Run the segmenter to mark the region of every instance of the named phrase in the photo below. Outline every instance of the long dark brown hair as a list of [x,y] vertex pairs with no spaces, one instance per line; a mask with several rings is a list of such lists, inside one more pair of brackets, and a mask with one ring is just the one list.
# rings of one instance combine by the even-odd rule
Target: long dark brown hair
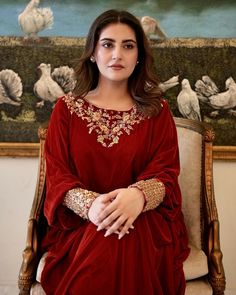
[[114,9],[106,11],[96,18],[91,26],[87,36],[84,51],[75,70],[76,78],[78,82],[74,90],[74,95],[81,97],[85,97],[89,91],[95,89],[97,86],[99,78],[99,71],[96,63],[91,62],[90,58],[93,54],[102,30],[110,24],[117,23],[122,23],[128,25],[135,33],[138,49],[138,60],[139,62],[136,66],[128,81],[128,87],[131,95],[135,101],[138,108],[141,111],[146,115],[151,116],[158,114],[161,108],[160,100],[162,93],[158,86],[159,82],[154,73],[153,64],[154,66],[153,60],[154,61],[149,43],[147,38],[138,19],[133,15],[126,11],[119,11]]

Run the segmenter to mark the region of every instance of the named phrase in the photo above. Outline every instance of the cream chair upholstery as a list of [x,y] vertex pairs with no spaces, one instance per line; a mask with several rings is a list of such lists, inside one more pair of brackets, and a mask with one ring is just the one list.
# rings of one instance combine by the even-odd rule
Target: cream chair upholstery
[[[185,295],[223,295],[225,288],[225,278],[222,260],[222,253],[220,249],[219,234],[219,224],[214,194],[212,168],[212,142],[214,138],[214,133],[200,122],[179,118],[175,118],[175,122],[177,127],[180,155],[181,171],[179,179],[183,198],[183,211],[189,236],[190,254],[184,264],[184,271],[187,285]],[[47,130],[44,128],[39,129],[40,145],[40,160],[38,178],[34,200],[29,219],[26,247],[23,253],[23,261],[20,270],[18,284],[19,284],[20,294],[45,295],[40,283],[41,274],[44,264],[46,253],[39,253],[39,243],[45,233],[47,226],[46,220],[43,214],[43,203],[45,195],[45,172],[44,145]]]

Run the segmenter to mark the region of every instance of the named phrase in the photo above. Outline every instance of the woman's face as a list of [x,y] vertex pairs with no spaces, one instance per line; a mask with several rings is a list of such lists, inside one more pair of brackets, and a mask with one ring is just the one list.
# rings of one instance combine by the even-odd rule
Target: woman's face
[[100,79],[103,79],[115,82],[127,81],[129,77],[132,73],[134,69],[137,64],[138,52],[137,42],[136,38],[135,33],[128,25],[120,23],[116,23],[109,25],[102,30],[94,52],[94,56],[100,73]]

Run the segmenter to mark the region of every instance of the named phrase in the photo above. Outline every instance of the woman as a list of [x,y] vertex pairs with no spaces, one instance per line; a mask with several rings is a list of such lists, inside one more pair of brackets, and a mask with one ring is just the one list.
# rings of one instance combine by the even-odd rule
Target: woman
[[109,10],[100,15],[93,23],[88,34],[84,52],[77,69],[77,86],[74,92],[59,99],[52,114],[48,131],[46,143],[47,178],[47,193],[45,203],[45,212],[50,228],[43,246],[48,253],[41,280],[42,285],[47,294],[112,295],[163,294],[168,295],[185,294],[185,281],[183,271],[183,262],[188,255],[187,236],[181,209],[181,195],[178,183],[179,165],[177,137],[175,125],[167,103],[161,96],[157,81],[151,70],[153,61],[147,39],[138,20],[128,12],[123,11]]

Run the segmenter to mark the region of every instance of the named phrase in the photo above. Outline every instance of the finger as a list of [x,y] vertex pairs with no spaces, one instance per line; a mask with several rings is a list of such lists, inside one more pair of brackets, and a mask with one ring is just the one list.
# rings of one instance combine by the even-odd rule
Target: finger
[[[122,225],[119,229],[114,232],[115,234],[119,235],[121,230],[122,230],[123,226]],[[105,228],[107,230],[111,228],[111,226],[109,226]],[[126,234],[129,234],[131,232],[128,230],[127,229]],[[131,225],[130,229],[131,229],[135,228]]]
[[111,202],[114,198],[115,199],[118,193],[118,190],[113,190],[115,191],[112,191],[106,194],[103,194],[101,199],[103,203]]
[[[129,234],[130,233],[130,229],[134,229],[134,227],[131,223],[131,226],[129,228],[126,232],[126,234]],[[119,228],[118,232],[120,233],[121,231],[124,227],[124,225],[123,225]]]
[[[114,233],[118,235],[119,235],[120,231],[120,228],[118,231],[117,229]],[[111,226],[109,226],[105,228],[106,230],[110,229]]]
[[[126,219],[124,216],[120,216],[107,231],[106,231],[104,236],[106,237],[110,235],[116,231],[120,228],[123,223],[124,225],[124,223]],[[122,233],[123,228],[121,231]]]
[[[99,213],[98,218],[98,223],[102,223],[104,220],[105,219],[114,212],[117,208],[117,204],[115,201],[113,202],[108,205]],[[104,226],[103,227],[104,229]]]
[[119,216],[119,212],[117,211],[113,211],[113,212],[100,222],[98,226],[97,231],[99,231],[107,227],[111,227],[114,223],[114,222]]
[[132,220],[128,219],[130,220],[127,220],[120,232],[119,237],[118,235],[118,239],[120,239],[126,234],[129,229],[130,227],[131,229],[132,224]]

